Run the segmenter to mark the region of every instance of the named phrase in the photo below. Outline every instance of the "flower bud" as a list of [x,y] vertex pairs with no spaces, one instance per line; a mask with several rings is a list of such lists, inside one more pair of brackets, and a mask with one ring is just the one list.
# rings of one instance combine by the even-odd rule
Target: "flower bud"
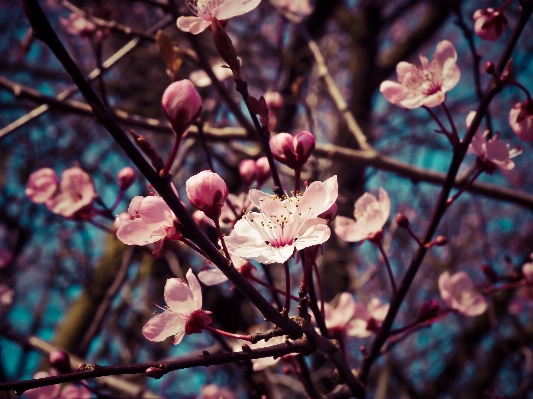
[[368,240],[373,243],[380,243],[383,238],[383,232],[381,229],[380,231],[371,233],[368,236]]
[[280,133],[270,138],[270,146],[274,159],[290,167],[290,168],[294,168],[297,166],[297,162],[296,157],[293,150],[294,148],[294,140],[293,136],[288,133]]
[[49,200],[57,192],[59,181],[57,174],[52,168],[42,168],[30,174],[28,181],[26,185],[25,194],[33,203],[43,203]]
[[49,353],[49,359],[50,365],[61,373],[68,373],[71,371],[70,360],[69,356],[66,352],[59,350],[55,350]]
[[485,65],[485,70],[487,74],[493,75],[495,72],[495,67],[493,62],[491,61],[487,61]]
[[179,135],[183,134],[200,115],[202,111],[202,100],[194,85],[190,80],[185,79],[172,83],[165,91],[162,98],[162,106],[171,123],[173,130]]
[[484,264],[480,266],[483,273],[489,282],[493,283],[497,282],[499,277],[498,276],[496,272],[491,266],[487,264]]
[[261,157],[256,161],[257,173],[257,185],[258,187],[262,186],[263,183],[270,178],[271,174],[270,166],[267,158],[265,157]]
[[524,277],[529,283],[533,283],[533,263],[531,262],[527,262],[529,263],[525,263],[522,267],[522,273]]
[[437,236],[434,241],[434,245],[439,246],[443,246],[447,245],[447,238],[443,236]]
[[475,22],[474,30],[477,36],[483,40],[492,41],[498,40],[507,26],[507,20],[505,16],[498,11],[496,11],[492,8],[485,9],[487,10],[479,9],[474,13],[473,18]]
[[515,104],[511,110],[509,114],[509,123],[514,133],[522,140],[528,142],[533,140],[533,101],[526,99],[524,102]]
[[265,93],[264,97],[266,104],[268,108],[271,112],[275,112],[281,108],[284,104],[284,101],[282,95],[278,92],[269,91]]
[[396,223],[398,227],[403,228],[405,229],[409,227],[409,221],[407,217],[403,214],[402,213],[398,213],[395,218]]
[[297,157],[297,161],[300,166],[306,163],[309,157],[315,148],[315,138],[310,132],[306,131],[302,131],[294,137],[294,151]]
[[127,190],[133,183],[134,182],[136,177],[135,172],[131,167],[124,167],[118,174],[118,180],[120,189],[123,191]]
[[438,301],[434,299],[430,299],[430,300],[424,302],[421,307],[420,310],[419,315],[417,321],[422,322],[435,318],[438,314],[440,309],[440,305]]
[[147,376],[151,377],[155,379],[159,379],[165,374],[162,368],[158,367],[148,367],[145,372]]
[[251,159],[242,160],[239,164],[239,172],[243,183],[245,187],[249,187],[256,179],[258,174],[258,169],[255,161]]
[[220,176],[212,171],[206,170],[189,178],[186,183],[186,189],[187,195],[191,204],[198,209],[203,211],[208,217],[217,222],[220,215],[221,209],[228,195],[228,189],[226,184]]

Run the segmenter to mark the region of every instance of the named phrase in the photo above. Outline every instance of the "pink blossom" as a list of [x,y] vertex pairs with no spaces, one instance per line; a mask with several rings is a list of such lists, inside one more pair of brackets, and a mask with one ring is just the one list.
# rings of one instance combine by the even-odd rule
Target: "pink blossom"
[[180,30],[194,34],[198,34],[210,27],[213,17],[221,21],[250,12],[258,6],[261,0],[199,0],[195,1],[187,1],[186,3],[195,16],[183,16],[178,18],[177,25]]
[[59,189],[59,193],[47,200],[46,205],[49,210],[54,213],[59,214],[67,218],[76,219],[83,219],[87,217],[85,212],[91,210],[93,201],[97,196],[92,179],[85,171],[78,167],[72,167],[63,172]]
[[119,186],[121,190],[126,190],[132,185],[136,178],[136,175],[134,170],[130,167],[124,167],[118,174],[117,179],[118,177]]
[[343,332],[354,315],[356,308],[356,303],[351,294],[346,292],[345,292],[340,295],[336,308],[328,303],[324,303],[325,320],[326,326],[329,330],[337,332]]
[[33,203],[43,203],[50,199],[56,193],[59,183],[58,177],[55,171],[50,168],[42,168],[30,174],[29,178],[26,185],[25,194]]
[[176,217],[162,198],[155,196],[141,197],[143,196],[137,196],[132,199],[127,213],[122,213],[115,218],[115,225],[117,228],[117,238],[125,244],[130,245],[139,245],[141,246],[157,242],[154,253],[159,252],[163,245],[165,239],[176,240],[180,238],[180,234],[175,227]]
[[511,110],[509,114],[509,122],[512,129],[515,134],[522,140],[528,142],[533,141],[533,100],[527,99],[524,102],[515,104]]
[[208,227],[206,226],[216,227],[215,223],[209,218],[207,217],[203,211],[197,210],[192,214],[193,221],[194,220],[197,225],[203,228]]
[[167,279],[164,291],[164,295],[167,306],[163,313],[157,315],[150,319],[142,329],[142,333],[148,340],[160,342],[173,335],[173,345],[179,344],[185,335],[200,333],[204,325],[211,324],[211,318],[207,315],[212,312],[202,310],[202,296],[200,284],[190,268],[186,275],[189,286],[183,280],[176,278]]
[[495,11],[492,7],[487,9],[479,9],[473,14],[473,18],[475,21],[474,30],[476,34],[480,39],[490,41],[495,41],[500,38],[507,25],[507,18],[499,11]]
[[178,134],[183,134],[200,115],[202,111],[202,100],[199,94],[193,84],[190,80],[185,79],[173,83],[167,87],[162,98],[162,106],[166,114],[169,119],[174,130]]
[[279,93],[279,92],[269,91],[264,94],[264,97],[267,107],[270,112],[275,112],[281,108],[284,104],[283,96]]
[[[482,134],[480,129],[477,130],[468,148],[468,153],[477,155],[479,161],[484,164],[485,169],[487,173],[492,174],[496,168],[512,182],[517,183],[517,177],[514,170],[515,164],[511,159],[521,153],[516,149],[511,149],[509,145],[499,139],[497,134],[487,140],[485,135]],[[468,128],[475,116],[475,111],[470,111],[465,122]]]
[[189,178],[186,183],[186,189],[187,195],[191,204],[198,209],[203,211],[207,216],[217,222],[220,215],[221,209],[228,195],[228,189],[226,184],[222,178],[217,174],[209,170],[205,170]]
[[529,283],[533,283],[533,262],[526,262],[522,267],[522,273],[524,277]]
[[294,169],[300,167],[305,164],[315,147],[315,137],[309,132],[303,131],[294,136],[287,133],[279,133],[270,139],[270,147],[273,155],[276,160]]
[[97,30],[96,26],[92,22],[77,14],[71,13],[68,19],[60,18],[60,22],[66,32],[72,35],[88,36],[92,34]]
[[269,179],[271,175],[271,173],[270,166],[267,158],[265,157],[261,157],[256,161],[256,165],[258,170],[257,179],[257,187],[261,187],[265,181]]
[[214,384],[210,384],[202,387],[199,398],[197,399],[236,399],[237,397],[235,393],[229,389],[224,387],[219,387]]
[[300,250],[315,245],[319,245],[329,239],[331,232],[326,225],[327,221],[317,217],[321,213],[330,208],[336,200],[338,193],[337,177],[334,176],[324,182],[313,182],[302,195],[298,194],[294,197],[285,197],[281,198],[269,195],[258,190],[250,190],[249,196],[252,203],[259,209],[260,213],[250,212],[235,224],[234,233],[225,239],[226,244],[231,255],[247,259],[254,259],[259,262],[267,264],[284,262],[291,257],[295,249]]
[[5,267],[10,264],[13,259],[13,253],[7,249],[5,248],[0,247],[0,269],[4,268]]
[[389,102],[402,107],[411,109],[423,106],[432,107],[439,105],[445,100],[445,93],[453,88],[458,82],[460,78],[460,70],[456,64],[457,54],[453,45],[449,41],[445,40],[438,43],[435,53],[431,62],[423,55],[420,55],[421,67],[403,61],[398,64],[396,69],[399,82],[385,81],[381,84],[380,89],[381,92]]
[[239,172],[242,181],[245,187],[249,187],[256,179],[258,171],[257,166],[255,161],[251,159],[244,159],[239,164]]
[[[210,286],[220,284],[228,280],[228,278],[223,274],[221,270],[211,263],[208,263],[208,267],[206,270],[202,270],[198,275],[199,280],[205,285]],[[233,265],[239,273],[243,274],[245,277],[252,272],[256,268],[247,261],[241,258],[231,256],[231,258]]]
[[353,314],[353,318],[349,323],[347,329],[347,334],[350,336],[355,336],[361,338],[369,337],[371,334],[379,329],[389,310],[389,304],[383,304],[378,298],[373,298],[366,307],[360,302],[355,302],[355,310]]
[[450,276],[450,272],[446,271],[439,277],[438,284],[442,301],[448,306],[467,316],[476,316],[482,314],[487,309],[487,303],[483,295],[475,291],[472,281],[468,275],[462,271],[456,273]]
[[354,212],[355,220],[341,216],[337,216],[335,224],[335,232],[340,239],[350,242],[356,242],[370,238],[374,234],[381,232],[390,215],[390,199],[386,191],[382,188],[379,189],[379,201],[374,195],[367,193],[363,194],[355,203]]

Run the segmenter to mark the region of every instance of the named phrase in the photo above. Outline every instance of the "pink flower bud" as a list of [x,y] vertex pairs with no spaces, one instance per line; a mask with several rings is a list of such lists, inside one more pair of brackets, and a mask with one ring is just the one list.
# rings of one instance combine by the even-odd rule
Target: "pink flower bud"
[[133,183],[134,182],[136,177],[135,172],[131,167],[124,167],[118,174],[118,180],[120,189],[124,191],[128,189]]
[[258,173],[258,169],[255,161],[250,159],[245,159],[247,160],[242,160],[239,164],[239,172],[244,186],[249,187],[253,181],[257,178]]
[[298,164],[301,165],[305,164],[311,154],[315,148],[315,138],[309,131],[303,131],[299,133],[294,137],[294,148],[297,158]]
[[396,224],[401,228],[408,228],[409,226],[409,221],[407,217],[403,214],[402,213],[398,213],[395,218]]
[[30,174],[28,181],[26,185],[25,194],[33,203],[43,203],[49,200],[57,191],[59,179],[55,171],[50,168],[42,168]]
[[512,129],[517,136],[522,140],[528,142],[533,140],[533,101],[525,100],[524,102],[515,104],[511,110],[509,116],[509,122]]
[[279,133],[270,139],[270,147],[274,158],[278,161],[294,169],[297,165],[296,157],[293,150],[294,148],[293,143],[294,137],[288,133]]
[[268,108],[270,112],[275,112],[281,108],[284,104],[284,101],[282,95],[278,92],[269,91],[264,94],[264,98],[266,102]]
[[49,357],[50,365],[61,373],[67,373],[71,371],[70,360],[69,356],[66,352],[59,350],[55,350],[49,353]]
[[270,166],[267,158],[265,157],[261,157],[256,161],[257,173],[257,185],[258,187],[262,186],[263,183],[270,178],[271,174]]
[[525,263],[522,267],[522,273],[524,277],[528,282],[532,283],[533,281],[533,263],[531,262],[527,262],[529,263]]
[[187,195],[191,204],[198,209],[203,211],[207,216],[215,221],[218,221],[222,207],[228,195],[228,189],[226,184],[220,176],[212,171],[207,170],[199,173],[189,178],[186,183],[186,189]]
[[199,94],[193,84],[190,80],[185,79],[172,83],[165,91],[162,98],[162,106],[176,134],[183,134],[200,115],[202,111],[202,100]]
[[505,16],[498,11],[495,11],[492,7],[485,10],[481,9],[476,11],[473,16],[475,23],[474,29],[477,36],[483,40],[492,41],[496,41],[501,36],[507,25],[507,20]]
[[430,299],[422,304],[419,314],[418,319],[419,322],[423,322],[434,318],[437,316],[440,309],[440,305],[438,301],[434,299]]

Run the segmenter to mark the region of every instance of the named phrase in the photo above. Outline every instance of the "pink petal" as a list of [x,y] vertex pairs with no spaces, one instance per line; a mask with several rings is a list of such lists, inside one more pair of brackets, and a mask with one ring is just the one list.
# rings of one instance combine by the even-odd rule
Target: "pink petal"
[[141,196],[135,196],[131,201],[129,206],[128,209],[128,214],[132,216],[135,216],[141,205],[145,197]]
[[441,65],[444,65],[448,59],[452,58],[455,62],[457,59],[457,53],[452,43],[447,40],[443,40],[437,44],[436,50],[432,58],[439,61]]
[[373,298],[368,305],[368,311],[371,317],[375,319],[376,321],[381,322],[384,320],[388,312],[389,308],[389,304],[382,304],[382,302],[377,298]]
[[471,317],[479,315],[485,312],[488,306],[485,298],[481,294],[477,293],[472,293],[473,298],[471,303],[466,306],[462,307],[462,309],[458,309],[465,315]]
[[117,238],[125,244],[128,245],[138,245],[142,246],[158,241],[165,237],[159,234],[154,234],[154,232],[150,226],[145,224],[141,219],[136,219],[134,220],[122,225],[117,232]]
[[177,27],[181,30],[185,32],[189,32],[190,26],[191,24],[196,23],[203,21],[205,20],[196,16],[182,16],[177,19]]
[[[410,74],[414,74],[416,75],[420,73],[419,68],[416,66],[410,63],[403,61],[397,64],[396,70],[399,83],[403,82],[405,75]],[[391,81],[386,81],[389,82]]]
[[441,89],[444,93],[450,90],[459,82],[461,74],[460,70],[456,63],[453,59],[449,58],[444,64],[442,68],[442,82]]
[[341,315],[342,321],[345,326],[348,322],[354,315],[356,307],[356,303],[351,294],[346,292],[345,292],[340,295],[338,305],[337,303],[336,311]]
[[217,268],[212,268],[208,270],[201,271],[198,275],[199,280],[204,284],[208,286],[216,285],[224,282],[229,279]]
[[452,275],[450,279],[450,283],[452,288],[452,292],[457,293],[468,291],[471,291],[473,288],[473,284],[470,278],[467,273],[461,271]]
[[155,316],[148,321],[142,330],[143,335],[149,340],[157,342],[160,342],[184,329],[185,325],[185,322],[180,315],[169,310],[167,310],[160,314]]
[[445,101],[445,95],[443,91],[440,91],[426,97],[422,100],[422,105],[429,107],[434,107],[441,104]]
[[[191,288],[182,280],[177,278],[171,278],[166,281],[164,292],[165,301],[168,306],[173,312],[185,314],[189,314],[196,310],[194,304],[194,300]],[[189,277],[189,273],[187,273],[187,280]]]
[[331,234],[330,228],[323,224],[319,224],[312,227],[307,230],[304,234],[300,236],[295,240],[294,245],[298,251],[308,247],[315,245],[319,245],[323,243],[328,240]]
[[159,226],[165,226],[169,227],[173,225],[174,216],[172,212],[168,206],[162,198],[154,196],[148,196],[150,197],[145,197],[140,206],[139,210],[139,214],[144,223]]
[[173,345],[178,345],[182,340],[185,334],[185,326],[183,326],[175,335],[173,338],[173,342],[172,340]]
[[401,106],[402,101],[410,95],[410,91],[408,88],[397,82],[389,81],[389,80],[381,83],[380,87],[380,91],[389,102],[393,104]]
[[338,185],[337,176],[335,175],[323,182],[323,183],[326,194],[326,196],[322,210],[323,209],[321,213],[326,211],[330,209],[333,204],[334,204],[338,197]]
[[501,140],[494,138],[491,141],[487,142],[486,149],[487,153],[486,154],[486,158],[494,162],[504,162],[509,160],[509,147]]
[[88,399],[92,398],[92,393],[86,388],[82,386],[79,387],[75,385],[71,384],[64,387],[61,392],[59,399]]
[[355,220],[341,216],[337,216],[335,223],[335,232],[338,237],[344,241],[351,242],[355,242],[363,240],[368,237],[368,231],[355,221]]
[[219,6],[213,9],[213,16],[220,20],[225,20],[237,16],[241,15],[253,10],[260,4],[261,0],[229,0],[224,2]]
[[233,236],[225,237],[225,242],[231,255],[247,259],[252,259],[262,255],[268,250],[268,246],[264,240],[253,237]]
[[[60,389],[60,384],[52,385],[37,388],[26,391],[24,394],[28,399],[51,399],[56,398],[59,393]],[[50,376],[50,374],[44,371],[40,371],[42,372],[38,372],[34,375],[34,379],[46,378]]]
[[195,310],[200,310],[202,307],[202,294],[200,285],[196,276],[193,274],[192,269],[189,269],[189,270],[186,275],[189,284],[190,290],[192,293],[193,301]]
[[196,35],[204,31],[211,25],[211,21],[200,20],[194,22],[189,25],[189,32]]
[[298,208],[301,213],[303,218],[312,218],[317,216],[327,209],[324,209],[324,204],[326,196],[326,191],[323,183],[318,181],[312,183],[305,191],[299,202]]
[[264,257],[260,257],[262,263],[268,264],[277,263],[283,263],[289,259],[293,255],[295,247],[294,245],[288,245],[281,247],[274,247],[269,245],[267,249],[269,251],[262,256]]
[[444,271],[446,272],[442,273],[438,280],[438,285],[441,297],[443,301],[447,306],[451,307],[453,301],[451,293],[451,289],[450,274],[448,271]]
[[379,200],[380,208],[382,212],[382,214],[385,220],[382,221],[383,225],[385,224],[388,219],[390,215],[390,198],[387,192],[382,188],[380,188],[379,191]]
[[367,325],[368,325],[367,321],[360,319],[357,319],[350,321],[347,328],[347,335],[356,337],[363,338],[369,337],[373,333],[371,331],[367,330]]
[[251,189],[249,192],[249,197],[251,201],[255,206],[255,207],[260,208],[262,205],[260,199],[265,197],[272,198],[273,196],[271,195],[255,189]]
[[248,221],[250,219],[267,222],[267,218],[263,215],[259,213],[254,213],[247,215],[248,219],[241,219],[235,224],[234,229],[235,233],[239,236],[245,236],[251,239],[256,240],[256,239],[265,241],[266,237],[263,235],[253,227],[252,223]]
[[369,209],[375,208],[379,208],[379,202],[375,196],[367,192],[366,192],[355,202],[354,209],[354,215],[357,220],[362,219]]

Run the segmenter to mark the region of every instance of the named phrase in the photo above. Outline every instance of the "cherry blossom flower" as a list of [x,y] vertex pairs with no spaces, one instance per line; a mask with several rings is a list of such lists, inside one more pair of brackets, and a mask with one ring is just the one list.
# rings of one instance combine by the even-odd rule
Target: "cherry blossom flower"
[[302,195],[298,194],[294,197],[285,197],[281,198],[269,195],[258,190],[250,190],[249,196],[253,204],[259,209],[260,213],[250,212],[235,224],[234,234],[224,239],[231,255],[247,259],[254,259],[259,262],[267,264],[284,262],[291,257],[295,249],[300,250],[315,245],[319,245],[329,239],[331,232],[326,225],[327,221],[316,216],[330,208],[336,200],[338,193],[338,188],[336,175],[323,182],[313,182]]
[[381,326],[381,324],[385,318],[389,309],[389,304],[384,304],[377,298],[373,298],[366,307],[360,302],[355,302],[355,310],[353,314],[353,318],[349,323],[347,329],[347,335],[362,338],[368,337],[378,330]]
[[324,303],[325,323],[327,328],[331,331],[340,333],[344,332],[348,324],[353,317],[356,309],[356,303],[351,294],[346,292],[345,292],[340,295],[336,308],[328,303]]
[[157,315],[150,319],[142,329],[142,333],[148,340],[160,342],[170,336],[174,336],[172,344],[176,345],[180,343],[185,335],[197,333],[201,333],[203,326],[211,323],[211,318],[207,315],[212,312],[202,310],[202,296],[200,284],[190,268],[186,275],[189,286],[183,280],[176,278],[167,279],[164,291],[164,295],[167,306],[163,313]]
[[305,164],[315,147],[315,137],[309,132],[303,131],[293,136],[287,133],[280,133],[274,136],[270,140],[270,147],[274,158],[278,161],[294,169],[300,167]]
[[209,170],[205,170],[189,178],[186,182],[186,189],[187,195],[191,204],[198,209],[203,211],[206,215],[217,223],[223,206],[228,196],[228,189],[226,184],[222,178],[217,174]]
[[382,188],[379,189],[379,200],[373,195],[369,193],[363,194],[355,203],[354,212],[355,220],[341,216],[337,216],[335,223],[335,232],[340,239],[350,242],[355,242],[371,238],[373,234],[380,233],[388,219],[390,212],[390,199],[386,191]]
[[448,306],[467,316],[476,316],[482,314],[487,309],[487,303],[483,295],[475,291],[473,283],[469,276],[463,271],[458,272],[452,275],[447,270],[439,277],[438,284],[442,301]]
[[127,212],[122,213],[115,218],[115,227],[117,227],[117,238],[127,245],[137,245],[141,246],[157,242],[154,252],[155,254],[162,248],[165,239],[178,240],[181,236],[175,227],[176,218],[173,212],[162,198],[155,196],[141,197],[143,196],[137,196],[132,199]]
[[177,25],[180,30],[194,34],[198,34],[210,27],[213,17],[221,21],[250,12],[259,5],[261,0],[186,0],[187,5],[195,16],[183,16],[178,18]]
[[63,172],[58,193],[46,201],[47,208],[52,212],[64,216],[65,218],[78,219],[82,220],[90,216],[88,212],[92,209],[93,200],[97,197],[92,179],[85,171],[78,167],[72,167]]
[[130,167],[124,167],[118,174],[117,179],[118,177],[119,186],[122,191],[126,190],[132,185],[136,178],[136,175],[134,170]]
[[[477,130],[468,148],[468,153],[477,155],[478,159],[484,166],[487,173],[492,174],[496,168],[512,182],[517,183],[517,177],[514,170],[515,164],[511,159],[520,154],[520,150],[513,148],[512,150],[509,145],[499,139],[497,134],[487,140],[485,135],[482,134],[480,129]],[[475,111],[471,111],[467,117],[466,124],[468,128],[475,116]]]
[[198,399],[238,399],[235,393],[229,389],[224,387],[219,387],[214,384],[210,384],[203,387],[200,392],[200,396],[198,396]]
[[175,82],[169,85],[163,94],[162,101],[162,106],[165,113],[170,121],[174,131],[178,134],[183,134],[200,115],[202,111],[202,99],[191,81],[186,79]]
[[453,45],[449,41],[445,40],[438,43],[436,50],[433,56],[431,63],[424,55],[420,55],[421,67],[403,61],[398,64],[396,69],[399,82],[385,81],[381,84],[380,89],[381,92],[390,103],[409,109],[418,108],[422,106],[433,107],[441,104],[445,99],[445,93],[453,88],[458,82],[460,78],[460,70],[456,64],[457,54]]
[[515,134],[522,140],[528,142],[533,141],[533,100],[527,99],[524,102],[518,103],[514,105],[509,114],[509,122],[512,129]]
[[507,18],[499,11],[495,11],[492,7],[487,9],[479,9],[473,14],[473,18],[475,21],[474,30],[476,34],[480,39],[490,41],[495,41],[500,38],[507,25]]
[[[223,274],[221,270],[211,263],[208,263],[208,269],[201,271],[198,275],[199,280],[205,285],[210,286],[220,284],[228,280],[228,278]],[[245,276],[254,270],[257,269],[246,260],[241,258],[235,257],[231,257],[232,262],[237,271]]]
[[52,197],[53,197],[57,190],[59,183],[58,177],[55,171],[50,168],[42,168],[30,174],[29,178],[26,184],[25,194],[33,203],[44,203]]

